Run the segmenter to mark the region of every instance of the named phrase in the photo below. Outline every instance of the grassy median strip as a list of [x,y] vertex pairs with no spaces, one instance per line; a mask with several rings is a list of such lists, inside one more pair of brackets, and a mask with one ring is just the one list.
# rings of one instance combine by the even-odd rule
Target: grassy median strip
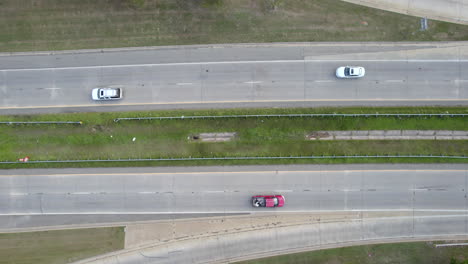
[[365,264],[396,263],[403,264],[430,263],[463,264],[468,263],[468,246],[435,247],[436,244],[449,243],[459,243],[459,241],[441,241],[437,242],[426,242],[398,243],[349,247],[292,254],[235,263],[240,264],[304,264],[308,263],[319,264]]
[[192,44],[219,43],[331,41],[433,41],[468,40],[468,26],[454,24],[430,20],[428,31],[420,31],[420,18],[393,13],[352,4],[338,0],[294,0],[282,1],[260,0],[203,0],[197,1],[175,0],[130,0],[108,1],[83,0],[77,1],[47,0],[32,1],[26,0],[3,0],[0,4],[0,51],[58,50],[69,49]]
[[[467,117],[424,117],[412,118],[390,117],[375,117],[283,118],[236,118],[193,120],[188,119],[178,120],[124,121],[117,123],[113,121],[115,117],[173,116],[229,114],[328,113],[352,112],[357,113],[385,113],[395,111],[402,113],[434,113],[434,108],[400,108],[396,109],[368,108],[343,108],[307,109],[248,109],[213,111],[168,111],[117,113],[89,113],[4,117],[4,121],[28,121],[51,120],[83,121],[83,125],[0,125],[0,161],[15,161],[26,156],[32,160],[73,160],[202,157],[290,156],[331,155],[467,155],[468,141],[464,140],[383,140],[361,141],[318,141],[306,140],[305,135],[316,130],[381,130],[385,129],[456,130],[468,130]],[[237,136],[234,140],[226,142],[203,142],[192,140],[193,136],[202,133],[216,133],[218,132],[236,132]],[[466,113],[466,108],[438,108],[437,113]],[[249,164],[253,161],[223,161],[222,164]],[[332,162],[322,160],[318,161],[296,160],[287,163],[301,163]],[[259,162],[264,164],[285,163],[284,160],[271,160]],[[196,161],[190,163],[196,165],[217,163],[217,161]],[[136,164],[122,163],[118,166],[131,166]],[[376,162],[392,162],[391,158],[385,161],[381,159]],[[83,164],[77,166],[96,166],[96,164]],[[164,165],[172,162],[163,162],[157,164]],[[451,162],[466,162],[465,159]],[[428,158],[427,162],[438,162]],[[149,164],[144,162],[139,164],[143,166]],[[184,165],[188,164],[183,162],[175,162]],[[51,166],[66,166],[55,164]]]
[[123,249],[124,245],[124,232],[123,227],[112,227],[110,228],[101,228],[79,229],[31,232],[13,233],[4,233],[0,234],[0,264],[5,263],[16,263],[55,264],[70,263],[82,259],[102,254],[109,252]]

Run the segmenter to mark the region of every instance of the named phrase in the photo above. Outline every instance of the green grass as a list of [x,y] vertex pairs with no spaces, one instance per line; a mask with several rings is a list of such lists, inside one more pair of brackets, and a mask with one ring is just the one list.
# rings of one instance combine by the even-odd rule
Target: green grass
[[14,233],[4,233],[0,234],[0,264],[28,264],[32,263],[37,264],[60,264],[67,263],[117,250],[123,249],[124,245],[124,232],[123,227],[113,227],[111,228],[96,228],[34,232]]
[[71,49],[140,46],[218,43],[329,41],[435,41],[468,40],[468,26],[429,20],[429,31],[420,31],[420,18],[383,11],[335,0],[299,0],[277,1],[276,6],[272,6],[270,0],[209,0],[197,1],[175,0],[128,0],[106,1],[84,0],[1,0],[0,8],[0,51],[58,50]]
[[[37,120],[83,121],[84,125],[0,125],[0,161],[14,161],[27,155],[33,160],[126,159],[149,158],[249,156],[298,156],[323,155],[467,155],[468,141],[429,140],[409,141],[384,140],[366,141],[305,141],[305,134],[319,130],[427,129],[468,130],[468,122],[463,117],[445,118],[438,117],[428,118],[293,118],[239,118],[196,120],[186,119],[182,120],[124,121],[116,123],[112,120],[117,117],[154,116],[176,116],[226,114],[323,113],[389,113],[393,112],[408,113],[466,113],[467,108],[353,108],[281,109],[242,109],[222,110],[218,112],[208,110],[192,111],[168,111],[117,113],[86,113],[27,116],[7,116],[0,119],[7,121],[30,121]],[[284,160],[262,161],[226,161],[152,162],[122,163],[117,166],[172,165],[248,164],[295,163],[392,162],[396,159],[363,159],[361,160]],[[196,142],[186,139],[191,135],[203,132],[238,132],[238,138],[232,142],[216,143]],[[430,158],[414,160],[418,162],[441,162]],[[69,164],[54,164],[37,166],[69,166]],[[89,163],[72,166],[97,166]],[[466,162],[466,160],[452,160],[449,162]],[[105,166],[118,164],[114,163],[99,164]],[[8,168],[12,166],[2,165]]]
[[387,263],[410,264],[417,264],[421,263],[428,264],[461,264],[468,260],[468,247],[464,246],[435,248],[434,244],[446,243],[445,240],[440,242],[424,242],[402,243],[371,245],[349,247],[325,250],[300,253],[241,262],[235,262],[238,264],[329,264],[382,264]]

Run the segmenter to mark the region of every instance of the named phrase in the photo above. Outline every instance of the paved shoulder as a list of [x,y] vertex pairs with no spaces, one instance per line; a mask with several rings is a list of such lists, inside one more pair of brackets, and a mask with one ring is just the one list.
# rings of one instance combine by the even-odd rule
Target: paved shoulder
[[390,11],[415,16],[426,17],[432,19],[468,25],[468,7],[468,1],[464,0],[342,0],[344,1],[357,4],[371,7]]

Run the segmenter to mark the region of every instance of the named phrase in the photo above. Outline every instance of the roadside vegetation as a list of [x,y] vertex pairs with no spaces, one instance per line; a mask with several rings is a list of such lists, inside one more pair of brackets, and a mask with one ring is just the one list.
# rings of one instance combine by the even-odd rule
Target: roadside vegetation
[[11,233],[0,233],[0,264],[9,264],[13,263],[18,264],[22,263],[47,264],[57,264],[70,263],[82,259],[122,249],[124,248],[124,232],[123,227],[112,227],[110,228],[101,228],[79,229],[31,232]]
[[387,263],[410,264],[420,263],[431,264],[468,264],[468,246],[435,247],[436,244],[451,243],[462,243],[459,241],[439,241],[437,242],[422,242],[404,243],[382,244],[360,246],[323,250],[292,254],[241,262],[236,262],[236,264],[307,264],[311,263],[316,264],[376,264]]
[[[276,117],[260,118],[192,119],[128,121],[113,122],[115,118],[124,117],[179,116],[202,115],[270,114],[317,113],[468,113],[466,108],[447,107],[400,108],[340,108],[254,109],[192,110],[115,113],[88,113],[18,116],[1,116],[0,121],[83,121],[83,125],[0,125],[0,161],[15,161],[26,156],[32,160],[73,160],[206,157],[284,156],[337,155],[468,155],[468,140],[384,140],[354,141],[350,140],[324,141],[306,140],[306,134],[319,130],[398,130],[402,129],[439,130],[468,130],[467,117],[418,117],[414,118],[392,117],[324,117],[312,118],[306,117],[296,118]],[[71,164],[28,164],[2,165],[6,168],[22,166],[32,167],[81,166],[133,166],[166,165],[260,164],[299,163],[386,162],[467,162],[467,159],[451,160],[443,160],[427,158],[407,159],[369,159],[355,160],[270,160],[204,161],[122,162]],[[238,135],[230,142],[204,142],[193,140],[193,136],[202,133],[219,133],[222,132],[234,132]]]
[[468,40],[468,26],[430,20],[428,31],[420,31],[420,18],[388,12],[352,4],[338,0],[152,0],[115,0],[111,1],[77,0],[70,1],[54,0],[1,0],[0,8],[0,52],[15,51],[32,51],[146,46],[223,43],[297,42],[322,41],[437,41]]

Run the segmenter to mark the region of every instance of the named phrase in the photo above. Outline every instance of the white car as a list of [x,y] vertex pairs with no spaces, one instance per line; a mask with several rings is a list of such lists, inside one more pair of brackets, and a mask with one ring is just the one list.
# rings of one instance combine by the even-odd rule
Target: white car
[[115,100],[122,99],[123,96],[121,88],[94,88],[92,91],[92,99],[95,100]]
[[356,66],[345,66],[337,68],[336,73],[336,77],[341,78],[360,78],[364,76],[365,75],[365,71],[364,67]]

